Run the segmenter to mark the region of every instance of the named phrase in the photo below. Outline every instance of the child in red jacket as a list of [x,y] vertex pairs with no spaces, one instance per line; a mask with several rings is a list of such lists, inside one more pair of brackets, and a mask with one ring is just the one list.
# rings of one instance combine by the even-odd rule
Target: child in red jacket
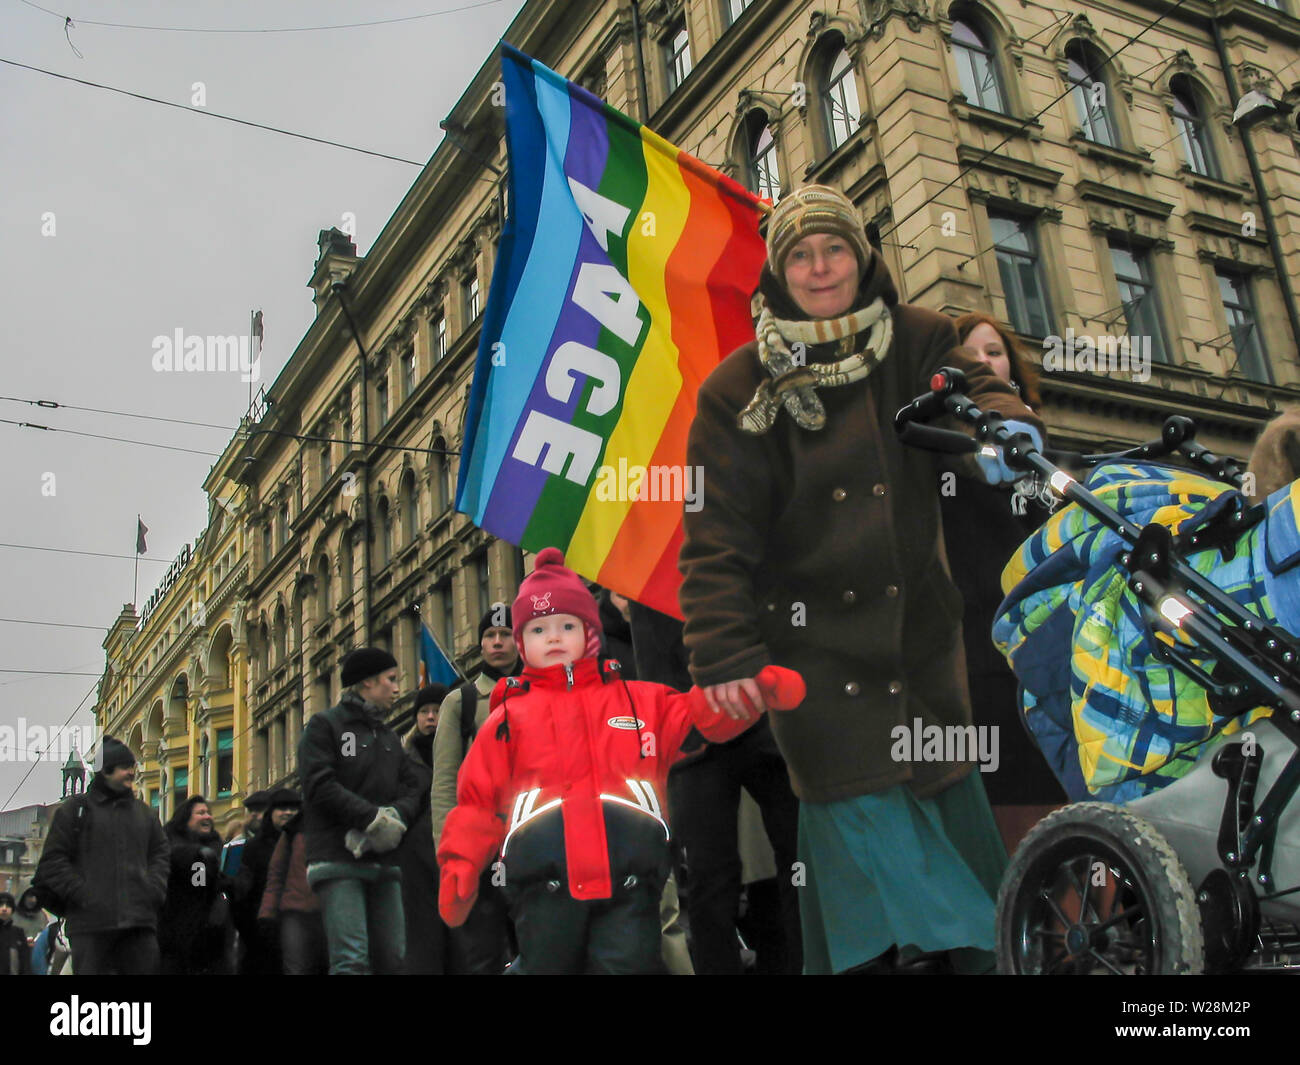
[[[439,845],[440,911],[449,927],[462,925],[475,900],[480,874],[490,864],[510,903],[520,953],[512,973],[646,973],[660,970],[659,901],[669,869],[668,830],[663,805],[667,774],[693,729],[714,743],[732,739],[754,723],[763,706],[732,718],[710,708],[699,688],[682,695],[662,685],[622,680],[617,662],[597,660],[601,626],[596,602],[556,548],[539,553],[534,571],[522,584],[511,615],[526,668],[519,678],[502,678],[491,696],[492,711],[459,771],[457,805],[447,819]],[[805,686],[796,672],[769,666],[756,678],[765,705],[774,709],[792,709],[802,701]]]

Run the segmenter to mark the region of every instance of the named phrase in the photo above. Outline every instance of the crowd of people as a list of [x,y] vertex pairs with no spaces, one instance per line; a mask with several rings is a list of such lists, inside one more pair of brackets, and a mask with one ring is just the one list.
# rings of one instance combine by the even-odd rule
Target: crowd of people
[[[986,315],[951,319],[904,303],[851,203],[834,189],[811,185],[785,196],[767,223],[768,254],[756,299],[756,340],[725,359],[701,387],[686,460],[704,472],[703,507],[685,514],[680,621],[584,583],[552,548],[541,552],[512,605],[495,604],[478,625],[482,670],[468,683],[417,691],[404,740],[388,724],[402,691],[398,662],[382,647],[356,648],[341,663],[342,699],[306,722],[297,754],[299,793],[285,788],[248,797],[242,838],[222,843],[205,797],[191,795],[164,826],[132,793],[135,754],[108,738],[92,785],[57,812],[34,883],[80,973],[404,974],[990,972],[994,900],[1010,847],[1063,796],[1018,722],[1014,680],[987,638],[1001,566],[1047,511],[998,457],[942,457],[899,445],[889,422],[943,364],[964,369],[972,398],[1042,444],[1033,369],[1010,332]],[[911,725],[998,725],[1005,747],[991,775],[967,758],[898,759],[892,730]],[[16,943],[0,895],[0,944]],[[948,473],[961,475],[956,491],[940,491]]]

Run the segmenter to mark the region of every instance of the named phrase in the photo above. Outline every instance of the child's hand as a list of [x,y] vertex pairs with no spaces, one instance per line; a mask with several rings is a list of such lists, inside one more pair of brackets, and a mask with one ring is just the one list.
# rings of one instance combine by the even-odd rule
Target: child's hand
[[769,665],[762,669],[755,680],[768,708],[776,710],[792,710],[799,706],[806,696],[806,686],[802,677],[798,672],[779,666]]
[[472,864],[460,858],[450,858],[442,865],[439,896],[439,912],[448,927],[459,927],[465,923],[477,898],[479,878]]
[[753,720],[767,708],[762,691],[756,680],[747,678],[739,680],[704,687],[700,689],[710,709],[716,714],[724,713],[731,718],[739,720]]

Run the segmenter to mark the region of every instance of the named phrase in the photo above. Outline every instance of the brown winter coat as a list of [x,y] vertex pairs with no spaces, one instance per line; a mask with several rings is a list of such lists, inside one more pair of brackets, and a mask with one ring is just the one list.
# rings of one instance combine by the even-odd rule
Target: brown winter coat
[[258,920],[278,918],[283,911],[310,913],[319,911],[320,906],[318,898],[308,883],[306,873],[307,865],[305,833],[301,829],[301,815],[297,816],[298,823],[282,832],[268,866],[266,883],[257,915]]
[[[790,770],[793,790],[803,801],[826,802],[872,793],[906,782],[920,798],[938,793],[968,773],[973,763],[893,761],[891,730],[898,725],[968,725],[971,719],[961,636],[962,601],[948,573],[939,521],[939,462],[934,454],[899,444],[892,427],[894,412],[925,390],[935,369],[952,364],[968,372],[970,394],[979,406],[1037,426],[1042,424],[989,369],[960,350],[952,321],[936,312],[900,304],[883,260],[874,255],[859,291],[858,308],[881,294],[893,310],[893,344],[887,358],[862,382],[818,390],[828,416],[823,431],[805,431],[783,409],[771,431],[757,437],[740,431],[735,421],[764,377],[754,342],[729,355],[702,384],[688,445],[688,463],[703,468],[703,508],[685,515],[681,594],[693,677],[701,686],[752,677],[767,663],[798,669],[808,683],[808,698],[798,711],[770,716],[773,731]],[[765,270],[763,290],[778,317],[802,317]],[[828,344],[811,348],[809,361],[832,361],[843,356]]]

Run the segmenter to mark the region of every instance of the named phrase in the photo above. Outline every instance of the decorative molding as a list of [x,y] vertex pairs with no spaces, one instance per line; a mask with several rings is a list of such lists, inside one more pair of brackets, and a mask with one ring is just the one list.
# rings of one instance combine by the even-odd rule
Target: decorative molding
[[1063,176],[1063,172],[998,153],[988,154],[973,145],[959,144],[957,150],[957,162],[963,168],[971,167],[966,176],[981,170],[1010,176],[1049,189],[1055,189]]
[[1174,204],[1122,189],[1118,187],[1086,179],[1077,182],[1076,189],[1080,200],[1099,203],[1131,213],[1139,213],[1162,222],[1174,211]]

